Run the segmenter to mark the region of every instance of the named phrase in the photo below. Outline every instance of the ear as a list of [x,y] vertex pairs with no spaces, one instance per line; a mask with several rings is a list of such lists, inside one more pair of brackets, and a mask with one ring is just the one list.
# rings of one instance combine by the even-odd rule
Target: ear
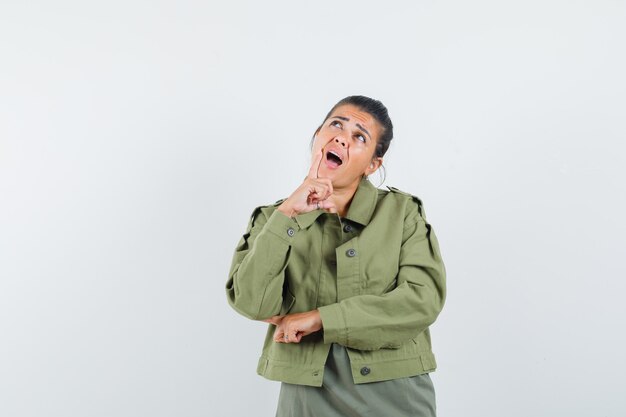
[[383,162],[383,158],[381,157],[377,157],[373,158],[370,164],[367,168],[365,172],[365,175],[369,176],[373,173],[381,166]]

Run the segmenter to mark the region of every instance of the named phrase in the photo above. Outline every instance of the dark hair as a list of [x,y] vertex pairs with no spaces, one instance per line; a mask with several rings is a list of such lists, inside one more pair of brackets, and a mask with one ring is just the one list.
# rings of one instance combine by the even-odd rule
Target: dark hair
[[[386,153],[393,138],[393,125],[386,108],[381,101],[360,95],[352,95],[342,99],[333,106],[320,125],[316,130],[316,134],[321,129],[326,120],[330,117],[337,107],[348,104],[353,105],[365,112],[370,114],[379,124],[381,128],[381,133],[379,138],[377,139],[376,148],[374,152],[374,157],[381,157]],[[312,148],[315,137],[313,134],[310,146]]]

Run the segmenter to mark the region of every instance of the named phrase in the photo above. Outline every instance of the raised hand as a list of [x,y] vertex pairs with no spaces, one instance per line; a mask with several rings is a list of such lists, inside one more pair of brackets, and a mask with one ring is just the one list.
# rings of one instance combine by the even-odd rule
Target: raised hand
[[328,212],[335,213],[337,212],[336,206],[331,197],[333,190],[332,182],[330,178],[319,178],[318,173],[319,167],[323,158],[323,148],[314,155],[308,174],[303,182],[278,208],[278,210],[291,217],[297,214],[309,212],[318,208],[323,209]]

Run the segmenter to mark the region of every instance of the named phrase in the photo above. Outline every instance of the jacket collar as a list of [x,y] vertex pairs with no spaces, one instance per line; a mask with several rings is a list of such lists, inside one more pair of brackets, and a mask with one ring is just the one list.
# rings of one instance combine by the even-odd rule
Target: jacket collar
[[[350,204],[345,218],[365,226],[369,223],[377,203],[378,190],[366,177],[362,177]],[[307,228],[323,213],[327,212],[322,209],[316,209],[312,211],[296,215],[295,220],[301,228]]]

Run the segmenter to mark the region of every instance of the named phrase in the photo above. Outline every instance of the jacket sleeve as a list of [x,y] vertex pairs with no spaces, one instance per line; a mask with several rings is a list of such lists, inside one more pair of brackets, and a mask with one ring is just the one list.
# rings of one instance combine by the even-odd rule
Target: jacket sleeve
[[234,252],[228,278],[225,287],[229,305],[243,316],[255,320],[261,320],[279,314],[282,303],[283,286],[285,269],[287,265],[292,241],[300,230],[298,224],[294,219],[275,209],[268,218],[260,206],[254,210],[248,224],[246,231],[239,241]]
[[422,217],[423,209],[413,204],[405,220],[399,259],[399,268],[396,288],[382,295],[363,294],[347,298],[339,302],[318,308],[322,320],[324,343],[336,343],[360,350],[374,350],[382,348],[397,348],[402,343],[415,337],[435,321],[443,307],[446,295],[446,272],[441,256],[438,241],[431,225]]

